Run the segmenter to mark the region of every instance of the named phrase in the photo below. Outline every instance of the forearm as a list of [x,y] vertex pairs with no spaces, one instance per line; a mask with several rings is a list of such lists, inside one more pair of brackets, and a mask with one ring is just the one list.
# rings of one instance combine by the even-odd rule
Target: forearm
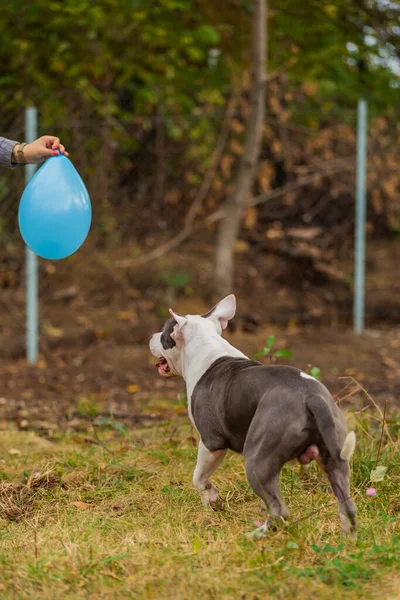
[[15,168],[16,164],[11,162],[12,158],[12,154],[13,148],[20,142],[14,141],[0,136],[0,166],[11,168]]

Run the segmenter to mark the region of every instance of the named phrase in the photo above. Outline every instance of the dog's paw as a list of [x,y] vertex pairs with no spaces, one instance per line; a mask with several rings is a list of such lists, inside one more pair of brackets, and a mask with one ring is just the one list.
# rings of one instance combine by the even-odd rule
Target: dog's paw
[[211,507],[212,509],[217,510],[222,508],[223,503],[218,493],[218,489],[212,484],[211,487],[200,492],[202,504],[207,507]]

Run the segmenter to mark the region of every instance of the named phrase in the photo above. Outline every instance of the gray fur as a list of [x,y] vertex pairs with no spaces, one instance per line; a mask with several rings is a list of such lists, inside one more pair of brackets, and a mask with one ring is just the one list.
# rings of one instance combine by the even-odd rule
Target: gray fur
[[345,420],[326,387],[315,379],[300,377],[300,369],[284,366],[265,366],[247,359],[223,357],[212,364],[195,386],[191,400],[193,418],[204,445],[211,452],[228,449],[244,454],[248,481],[257,495],[269,505],[271,516],[268,525],[273,525],[276,520],[287,519],[290,514],[279,493],[279,473],[286,462],[299,457],[312,443],[319,447],[321,463],[328,476],[334,493],[338,500],[343,529],[346,529],[347,516],[354,530],[356,509],[350,497],[349,484],[349,464],[341,458],[340,453],[346,439],[347,429]]

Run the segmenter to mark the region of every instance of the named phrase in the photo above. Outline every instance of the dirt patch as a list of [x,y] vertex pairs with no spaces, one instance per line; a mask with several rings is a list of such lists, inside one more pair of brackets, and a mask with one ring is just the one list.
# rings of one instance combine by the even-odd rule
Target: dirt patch
[[[0,422],[14,422],[20,429],[32,428],[50,431],[56,426],[79,427],[80,418],[88,420],[82,405],[90,402],[100,414],[112,412],[120,418],[133,420],[146,413],[150,419],[160,418],[160,412],[151,407],[152,397],[163,397],[169,402],[161,416],[168,416],[184,389],[182,380],[161,380],[153,366],[147,343],[151,334],[160,329],[170,306],[182,313],[200,313],[212,306],[213,255],[206,245],[193,241],[190,247],[140,269],[114,269],[112,265],[129,253],[129,248],[107,254],[92,253],[84,247],[77,258],[54,264],[41,262],[41,338],[41,355],[37,365],[28,365],[25,360],[25,323],[23,290],[4,290],[0,304]],[[268,336],[275,335],[277,348],[289,348],[295,357],[287,363],[306,369],[311,365],[320,368],[322,378],[335,395],[350,382],[350,376],[356,379],[381,403],[388,402],[389,408],[398,407],[400,394],[400,332],[393,320],[400,311],[396,281],[400,250],[397,243],[383,247],[370,245],[367,284],[367,324],[371,329],[364,336],[356,337],[351,333],[351,313],[352,295],[350,286],[329,281],[312,282],[305,272],[282,258],[246,249],[237,255],[236,280],[237,284],[238,312],[227,334],[232,343],[251,356],[260,350]],[[344,268],[351,273],[351,262]]]
[[[146,345],[120,344],[112,338],[97,341],[85,348],[58,348],[44,353],[36,366],[28,365],[24,359],[2,361],[0,368],[1,391],[0,406],[0,423],[13,422],[21,429],[32,428],[49,431],[56,427],[73,428],[86,428],[91,409],[97,414],[114,414],[116,418],[135,422],[139,415],[147,414],[150,419],[165,418],[179,406],[179,399],[185,388],[181,379],[160,379]],[[362,393],[355,393],[354,377],[382,405],[386,400],[391,411],[399,407],[400,383],[400,333],[371,332],[361,337],[331,329],[298,329],[284,330],[270,326],[253,335],[239,330],[227,336],[232,343],[251,357],[262,348],[267,337],[272,334],[276,337],[276,348],[289,348],[295,359],[280,361],[306,369],[315,366],[320,369],[322,378],[333,394],[338,394],[345,386],[349,386],[342,395],[350,402],[361,401]],[[163,397],[167,401],[162,411],[152,409],[152,399]]]

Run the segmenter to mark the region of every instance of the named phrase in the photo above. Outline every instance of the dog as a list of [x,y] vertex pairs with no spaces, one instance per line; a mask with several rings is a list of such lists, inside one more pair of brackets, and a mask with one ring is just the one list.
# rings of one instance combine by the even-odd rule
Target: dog
[[162,330],[152,336],[149,344],[151,353],[157,360],[156,366],[160,375],[165,377],[182,376],[186,382],[189,418],[200,435],[197,460],[193,481],[204,505],[214,507],[219,503],[218,489],[209,481],[229,449],[244,455],[247,479],[253,490],[269,508],[270,516],[260,530],[261,535],[289,517],[289,511],[279,491],[279,475],[284,464],[296,459],[305,465],[316,457],[325,471],[338,502],[342,529],[346,534],[356,530],[356,507],[350,496],[349,475],[349,462],[355,448],[355,433],[348,432],[345,420],[326,387],[315,378],[294,367],[278,365],[264,365],[250,359],[223,338],[222,332],[236,313],[236,300],[234,295],[228,295],[206,314],[182,316],[170,310],[171,317],[166,322]]

